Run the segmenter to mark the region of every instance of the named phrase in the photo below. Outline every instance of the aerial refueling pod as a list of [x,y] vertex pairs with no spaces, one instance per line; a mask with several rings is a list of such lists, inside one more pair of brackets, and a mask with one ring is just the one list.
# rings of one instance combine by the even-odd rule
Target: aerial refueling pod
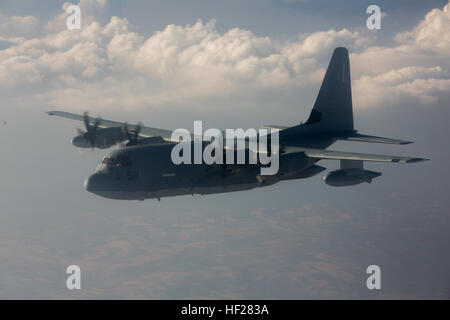
[[345,186],[356,185],[364,182],[371,183],[372,179],[382,175],[382,173],[363,169],[363,161],[353,160],[341,160],[341,169],[329,172],[328,174],[323,177],[324,182],[331,186]]

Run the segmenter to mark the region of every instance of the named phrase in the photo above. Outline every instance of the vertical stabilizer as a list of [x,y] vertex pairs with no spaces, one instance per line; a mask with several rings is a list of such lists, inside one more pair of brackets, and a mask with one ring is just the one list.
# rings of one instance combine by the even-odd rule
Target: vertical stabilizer
[[332,57],[310,116],[308,120],[305,124],[312,124],[322,131],[332,132],[337,131],[349,131],[353,130],[353,118],[350,71],[349,58],[347,49],[343,47],[339,47],[334,50]]

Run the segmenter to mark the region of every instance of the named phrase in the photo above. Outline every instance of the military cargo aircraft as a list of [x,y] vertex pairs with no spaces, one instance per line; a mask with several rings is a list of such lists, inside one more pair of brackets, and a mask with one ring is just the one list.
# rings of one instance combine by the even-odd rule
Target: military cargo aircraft
[[[134,125],[91,117],[87,113],[80,115],[59,111],[51,111],[47,114],[84,122],[87,131],[79,131],[79,135],[72,139],[73,146],[84,148],[108,148],[119,143],[125,143],[124,147],[116,149],[103,158],[95,171],[85,182],[85,186],[88,191],[106,198],[124,200],[142,200],[190,194],[198,194],[202,195],[245,190],[272,185],[285,180],[309,178],[327,169],[317,163],[323,159],[340,160],[340,169],[332,171],[324,176],[325,183],[332,186],[349,186],[365,182],[369,183],[382,173],[363,169],[364,161],[404,163],[420,162],[429,159],[410,157],[347,152],[327,150],[330,145],[339,140],[394,144],[408,144],[412,142],[357,133],[354,128],[350,73],[349,56],[346,48],[340,47],[335,49],[310,115],[306,122],[291,127],[267,126],[272,130],[276,130],[279,137],[279,170],[275,175],[261,176],[259,170],[262,164],[174,164],[171,160],[171,150],[179,141],[172,140],[172,131],[168,130],[146,127],[141,124]],[[236,150],[227,150],[224,152],[236,152]]]

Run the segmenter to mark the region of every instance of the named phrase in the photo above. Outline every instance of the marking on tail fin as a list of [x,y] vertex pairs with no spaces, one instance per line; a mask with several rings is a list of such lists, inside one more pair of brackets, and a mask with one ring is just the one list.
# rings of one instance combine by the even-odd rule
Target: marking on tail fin
[[345,66],[346,66],[344,61],[343,66],[343,73],[342,82],[345,83]]

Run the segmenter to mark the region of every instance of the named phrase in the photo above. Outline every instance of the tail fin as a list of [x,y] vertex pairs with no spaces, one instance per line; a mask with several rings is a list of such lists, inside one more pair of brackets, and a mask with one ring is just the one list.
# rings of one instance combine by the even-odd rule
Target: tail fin
[[350,70],[349,57],[347,49],[343,47],[339,47],[334,50],[332,57],[317,97],[312,111],[308,120],[305,124],[314,124],[317,130],[328,132],[350,131],[354,130],[353,121],[352,99],[351,90]]

